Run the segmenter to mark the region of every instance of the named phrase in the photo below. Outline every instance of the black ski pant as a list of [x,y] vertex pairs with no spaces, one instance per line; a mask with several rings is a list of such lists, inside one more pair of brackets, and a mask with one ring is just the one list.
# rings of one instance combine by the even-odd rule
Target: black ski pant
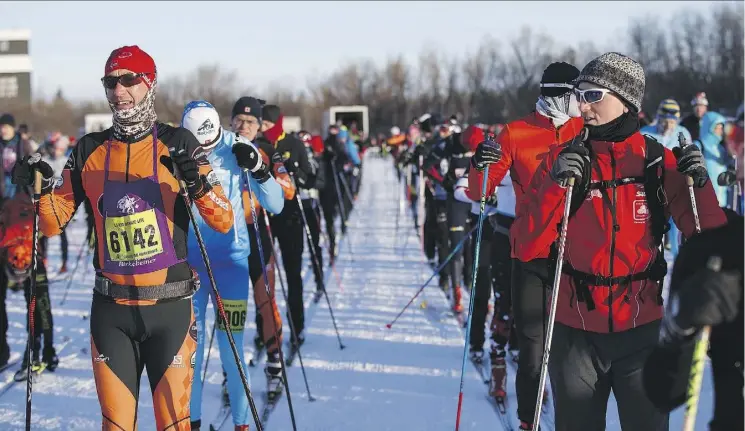
[[304,329],[304,314],[302,270],[302,256],[304,248],[305,237],[302,218],[300,214],[297,201],[285,201],[285,206],[283,212],[272,219],[271,224],[272,231],[279,244],[286,276],[288,295],[288,318],[292,319],[296,333],[300,334]]
[[338,199],[336,196],[335,191],[326,189],[319,192],[319,199],[326,227],[326,231],[329,242],[328,247],[330,265],[333,265],[336,249],[336,240],[334,220],[337,212]]
[[547,303],[553,277],[549,270],[549,259],[536,259],[529,262],[522,262],[513,258],[512,273],[512,307],[515,321],[514,325],[520,348],[520,352],[516,377],[516,392],[518,404],[518,417],[522,421],[532,425],[537,397],[544,343],[545,324],[547,315]]
[[[470,230],[469,219],[471,204],[458,201],[450,196],[447,201],[447,218],[449,233],[449,245],[448,255],[455,248]],[[461,248],[455,253],[450,262],[451,285],[452,289],[458,286],[469,288],[472,269],[472,262],[468,262],[466,258],[471,256],[464,251],[470,247],[470,241],[466,240]]]
[[[66,230],[64,227],[59,235],[61,243],[61,252],[62,260],[63,264],[66,264],[68,260],[68,238],[66,234]],[[48,254],[48,237],[42,235],[40,242],[41,242],[40,247],[42,251],[44,260],[46,259]]]
[[320,212],[316,199],[302,199],[304,211],[313,244],[309,244],[315,254],[315,260],[311,254],[311,263],[313,267],[317,292],[324,290],[323,283],[324,276],[323,271],[323,263],[322,250],[320,244]]
[[[434,199],[428,199],[426,215],[424,227],[424,240],[425,252],[429,261],[434,261],[437,254],[437,268],[444,263],[450,251],[448,222],[447,217],[447,212],[448,206],[446,200],[439,200]],[[450,278],[450,270],[449,265],[445,265],[439,273],[440,287],[446,286]]]
[[[512,322],[511,278],[512,270],[511,247],[509,239],[509,227],[515,219],[500,215],[491,215],[484,223],[479,255],[478,271],[476,281],[471,331],[470,337],[472,350],[481,350],[485,339],[485,325],[488,312],[488,303],[492,289],[495,293],[494,316],[490,324],[491,340],[502,351],[510,339]],[[474,235],[473,246],[475,254],[476,231]],[[478,218],[475,219],[474,226],[478,223]]]
[[549,367],[555,406],[555,431],[602,431],[606,429],[606,410],[611,389],[616,400],[622,430],[645,431],[667,431],[669,427],[668,414],[659,411],[647,396],[643,384],[643,369],[645,362],[657,343],[660,320],[625,331],[613,333],[594,333],[556,323],[554,329]]

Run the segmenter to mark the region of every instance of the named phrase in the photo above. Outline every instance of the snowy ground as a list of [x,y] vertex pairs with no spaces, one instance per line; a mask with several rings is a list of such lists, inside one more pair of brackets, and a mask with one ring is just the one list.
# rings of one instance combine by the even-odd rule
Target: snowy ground
[[[306,296],[306,342],[301,350],[314,402],[309,402],[298,359],[287,371],[298,429],[319,431],[447,430],[454,430],[465,332],[447,313],[448,302],[434,281],[390,330],[385,328],[431,273],[422,255],[410,216],[401,216],[397,227],[397,184],[389,161],[367,158],[362,189],[350,222],[348,241],[344,238],[335,274],[326,274],[329,296],[345,348],[341,351],[325,300],[316,305],[309,300],[315,286],[309,270],[304,273]],[[32,429],[100,430],[100,413],[90,364],[88,326],[93,275],[90,256],[84,254],[64,304],[60,306],[68,280],[61,279],[50,286],[60,367],[55,373],[44,373],[34,386]],[[486,397],[487,388],[470,362],[466,363],[461,430],[501,430],[501,423]],[[17,366],[0,374],[0,430],[24,429],[25,382],[7,387]],[[8,337],[13,351],[11,360],[18,358],[25,345],[25,302],[21,293],[8,293],[7,303],[10,325]],[[211,354],[203,398],[203,423],[209,423],[218,412],[222,375],[216,343]],[[155,429],[147,377],[143,375],[139,408],[139,429]],[[69,228],[71,272],[85,233],[83,209]],[[267,430],[292,430],[289,412],[284,396],[267,424]],[[703,429],[711,414],[712,390],[707,372],[696,429]],[[265,388],[263,365],[248,368],[257,405],[261,409],[261,393]],[[54,274],[59,266],[58,239],[50,240],[50,274]],[[250,357],[255,320],[249,316],[245,333],[246,357]],[[608,408],[608,430],[620,430],[613,399]],[[681,429],[682,411],[678,410],[671,418],[671,429]],[[509,397],[510,418],[516,429],[514,390]],[[509,386],[514,387],[515,364],[509,364]],[[284,300],[278,299],[280,307],[284,310]],[[223,430],[233,429],[228,423]]]

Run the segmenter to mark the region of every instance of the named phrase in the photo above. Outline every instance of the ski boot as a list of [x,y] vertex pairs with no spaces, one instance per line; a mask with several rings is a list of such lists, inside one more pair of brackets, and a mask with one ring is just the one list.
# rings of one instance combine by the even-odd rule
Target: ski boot
[[221,400],[223,405],[225,406],[229,406],[230,402],[227,384],[227,377],[224,373],[224,378],[221,387]]
[[479,364],[484,362],[483,361],[485,355],[483,351],[483,350],[473,346],[472,345],[469,351],[469,358],[472,362],[479,363]]
[[[27,380],[27,375],[29,366],[27,354],[24,354],[24,357],[22,361],[21,368],[16,372],[14,376],[14,380],[18,382],[25,381]],[[33,352],[32,361],[30,365],[30,369],[32,376],[40,374],[44,369],[44,364],[39,361],[39,351]]]
[[42,354],[42,361],[45,365],[45,366],[50,372],[54,372],[57,368],[59,363],[59,360],[54,347],[52,345],[44,347]]
[[256,335],[255,335],[253,340],[255,348],[258,350],[262,349],[264,347],[264,343],[262,335],[261,335],[258,331]]
[[193,431],[200,431],[201,425],[201,418],[200,420],[192,421],[190,423],[190,430]]
[[4,346],[0,347],[0,368],[6,367],[8,364],[10,357],[10,349],[6,342]]
[[267,353],[267,363],[265,369],[265,373],[267,380],[267,395],[269,400],[272,401],[281,395],[283,388],[283,381],[281,376],[282,366],[278,350],[277,352]]
[[507,373],[504,353],[502,350],[501,354],[492,352],[491,357],[491,378],[489,384],[489,394],[499,403],[503,403],[506,398],[506,387]]
[[461,291],[461,287],[457,285],[454,289],[453,296],[453,310],[454,312],[459,314],[463,312],[464,308],[462,304],[461,303],[462,296]]

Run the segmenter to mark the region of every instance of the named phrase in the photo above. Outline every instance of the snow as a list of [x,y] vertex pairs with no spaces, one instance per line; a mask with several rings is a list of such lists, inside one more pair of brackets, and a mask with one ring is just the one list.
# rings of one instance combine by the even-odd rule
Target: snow
[[[326,269],[328,294],[345,349],[341,350],[325,299],[314,305],[310,299],[316,287],[306,264],[303,275],[306,300],[306,340],[301,352],[314,402],[309,401],[298,359],[287,370],[298,430],[352,430],[356,431],[411,430],[453,430],[455,426],[465,331],[448,314],[448,301],[434,279],[390,330],[385,328],[432,273],[425,261],[408,211],[395,223],[398,210],[397,192],[402,191],[395,178],[390,160],[367,157],[361,192],[349,222],[349,240],[342,240],[335,274]],[[90,362],[89,327],[88,318],[93,280],[91,256],[84,254],[64,305],[60,305],[68,281],[60,278],[50,286],[55,328],[55,343],[59,349],[60,367],[55,373],[45,372],[33,386],[33,430],[100,430],[100,414]],[[486,397],[487,388],[470,361],[466,361],[461,430],[500,430],[500,420]],[[203,396],[203,431],[219,410],[222,375],[217,343],[213,345]],[[25,383],[17,383],[0,396],[0,430],[24,429]],[[25,302],[21,293],[8,292],[7,304],[10,324],[8,336],[13,360],[19,357],[25,345]],[[146,375],[142,377],[138,412],[140,429],[154,429],[153,405]],[[69,227],[71,272],[85,234],[85,215],[82,207]],[[702,392],[696,429],[705,429],[711,413],[713,396],[708,369]],[[266,430],[292,430],[292,423],[284,395],[267,424]],[[259,412],[265,387],[263,363],[247,369]],[[515,363],[508,361],[509,419],[517,429],[514,387]],[[255,330],[253,315],[249,316],[244,334],[246,359],[250,358]],[[59,266],[58,238],[50,239],[49,274],[55,274]],[[606,429],[620,430],[614,399],[610,399]],[[11,379],[18,365],[0,374],[0,392]],[[681,429],[683,413],[679,408],[671,417],[671,429]],[[284,310],[285,304],[277,288],[279,307]],[[284,337],[289,339],[289,329],[285,320]],[[223,430],[233,429],[229,419]],[[307,245],[304,258],[309,262]],[[212,328],[211,316],[206,327]],[[60,348],[69,336],[69,343]]]

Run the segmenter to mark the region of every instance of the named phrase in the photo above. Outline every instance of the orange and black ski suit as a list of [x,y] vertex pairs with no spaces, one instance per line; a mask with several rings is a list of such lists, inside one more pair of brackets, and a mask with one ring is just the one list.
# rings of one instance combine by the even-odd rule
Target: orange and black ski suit
[[233,221],[232,208],[219,183],[214,182],[211,168],[196,138],[188,130],[157,123],[150,134],[129,142],[116,141],[109,130],[87,135],[80,139],[63,170],[62,181],[51,193],[44,194],[40,201],[40,229],[46,237],[56,236],[71,219],[79,205],[86,201],[92,206],[95,219],[95,247],[94,264],[96,279],[90,319],[92,364],[102,415],[102,429],[107,430],[136,430],[140,376],[146,366],[152,394],[157,430],[188,430],[190,426],[190,397],[197,336],[191,298],[199,283],[186,261],[188,231],[190,223],[185,200],[181,195],[169,151],[185,149],[196,160],[202,180],[202,189],[190,191],[194,205],[210,227],[224,234],[231,229]]

